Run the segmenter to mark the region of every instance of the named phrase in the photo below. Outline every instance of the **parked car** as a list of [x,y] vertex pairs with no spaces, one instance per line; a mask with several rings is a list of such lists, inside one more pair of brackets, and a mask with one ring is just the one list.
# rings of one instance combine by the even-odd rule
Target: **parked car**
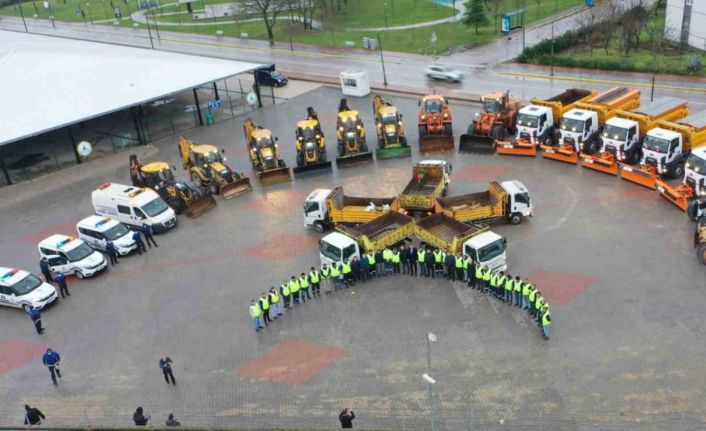
[[464,78],[461,72],[451,67],[446,65],[436,64],[431,64],[425,68],[425,74],[427,78],[431,79],[435,79],[444,80],[450,82],[459,82]]
[[281,87],[287,84],[288,80],[287,76],[275,70],[259,70],[257,71],[259,83],[262,85],[276,87]]

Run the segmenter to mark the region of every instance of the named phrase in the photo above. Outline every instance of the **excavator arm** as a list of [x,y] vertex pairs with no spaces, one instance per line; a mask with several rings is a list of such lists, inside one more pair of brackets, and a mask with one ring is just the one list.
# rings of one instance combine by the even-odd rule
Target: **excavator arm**
[[143,182],[141,177],[140,170],[142,168],[142,164],[137,160],[137,155],[133,154],[129,156],[130,173],[133,186],[138,187],[142,187]]
[[191,162],[190,158],[191,148],[194,143],[184,137],[180,137],[178,143],[179,151],[182,161],[183,169],[190,170],[191,166]]

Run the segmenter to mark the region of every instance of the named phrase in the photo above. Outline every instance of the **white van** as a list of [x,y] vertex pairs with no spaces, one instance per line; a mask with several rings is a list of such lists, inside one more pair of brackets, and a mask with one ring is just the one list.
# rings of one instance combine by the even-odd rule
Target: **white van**
[[41,279],[26,271],[15,268],[10,268],[0,267],[0,305],[10,306],[27,310],[31,307],[39,308],[41,309],[58,298],[56,290],[52,285],[41,281]]
[[59,234],[55,234],[41,241],[38,246],[39,254],[41,258],[46,260],[52,273],[74,274],[79,278],[83,278],[90,277],[101,271],[107,267],[107,263],[103,255],[82,240]]
[[128,225],[138,227],[145,225],[151,226],[155,233],[163,232],[175,226],[177,221],[175,212],[154,190],[112,183],[104,183],[92,192],[92,204],[97,215],[108,216]]
[[132,251],[137,249],[137,243],[132,239],[133,232],[128,229],[125,225],[109,217],[105,217],[93,215],[78,222],[77,226],[78,237],[90,245],[95,249],[106,250],[108,242],[112,242],[119,255],[127,255]]

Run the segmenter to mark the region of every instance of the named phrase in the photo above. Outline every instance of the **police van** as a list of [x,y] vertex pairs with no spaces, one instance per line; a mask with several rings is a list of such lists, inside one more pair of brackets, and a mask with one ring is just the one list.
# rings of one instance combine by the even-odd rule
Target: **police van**
[[38,245],[38,250],[41,258],[47,261],[50,269],[53,273],[59,273],[67,275],[73,274],[80,278],[85,278],[93,276],[107,267],[107,263],[103,255],[99,252],[95,250],[83,240],[59,234],[55,234],[41,241]]
[[140,228],[145,225],[151,226],[154,232],[163,232],[176,226],[177,221],[175,212],[156,192],[150,189],[130,186],[113,183],[104,183],[92,192],[92,204],[97,215],[111,217],[130,226]]
[[10,268],[0,267],[0,305],[10,306],[27,310],[31,307],[42,308],[48,304],[56,300],[58,296],[55,288],[51,285],[42,281],[34,275],[26,271],[15,268]]
[[76,226],[79,238],[89,244],[95,249],[106,250],[108,242],[112,242],[116,250],[119,255],[127,255],[132,251],[137,249],[137,243],[132,239],[133,232],[128,229],[125,225],[109,217],[105,217],[93,215],[78,222]]

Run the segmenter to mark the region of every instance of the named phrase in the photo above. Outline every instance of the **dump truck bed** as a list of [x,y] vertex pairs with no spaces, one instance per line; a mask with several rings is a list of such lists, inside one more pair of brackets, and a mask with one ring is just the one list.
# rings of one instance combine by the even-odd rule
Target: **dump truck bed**
[[487,191],[443,198],[439,198],[438,201],[445,215],[459,222],[469,222],[487,220],[504,216],[507,212],[507,194],[500,184],[496,181],[490,181],[489,186]]
[[[338,186],[329,195],[326,200],[331,221],[335,224],[343,223],[356,224],[367,223],[381,216],[390,210],[396,210],[400,208],[396,198],[384,198],[358,197],[346,196],[343,191],[343,187]],[[385,210],[385,206],[390,207]]]
[[683,137],[684,151],[689,151],[693,149],[703,147],[706,143],[706,110],[704,110],[690,115],[680,120],[670,121],[659,121],[659,127],[674,131],[682,134]]
[[616,116],[629,120],[636,121],[639,125],[640,135],[643,136],[650,130],[657,127],[659,120],[671,121],[680,119],[689,114],[688,103],[682,99],[667,97],[663,97],[633,110],[627,111],[621,110],[617,111]]
[[[414,166],[412,178],[399,197],[399,205],[403,208],[413,210],[431,210],[435,205],[435,199],[441,195],[445,187],[444,170],[443,166]],[[417,180],[419,175],[422,175],[422,181]]]
[[415,225],[415,234],[422,240],[427,243],[451,253],[459,253],[464,242],[473,236],[488,230],[488,226],[484,225],[473,226],[462,223],[441,213],[437,213],[419,220]]
[[572,88],[574,89],[568,89],[561,93],[555,96],[545,100],[536,98],[530,99],[530,104],[547,107],[552,109],[554,120],[557,124],[563,115],[563,114],[574,108],[576,103],[579,102],[584,101],[595,95],[594,91]]
[[393,245],[403,240],[414,233],[414,220],[413,218],[395,211],[390,211],[385,214],[369,222],[353,228],[339,225],[338,230],[357,240],[362,249],[366,252],[374,250],[380,250]]
[[574,108],[595,111],[598,115],[599,124],[605,124],[606,121],[616,115],[618,110],[631,110],[640,106],[640,91],[626,87],[614,87],[604,92],[594,96],[584,101],[575,104]]

